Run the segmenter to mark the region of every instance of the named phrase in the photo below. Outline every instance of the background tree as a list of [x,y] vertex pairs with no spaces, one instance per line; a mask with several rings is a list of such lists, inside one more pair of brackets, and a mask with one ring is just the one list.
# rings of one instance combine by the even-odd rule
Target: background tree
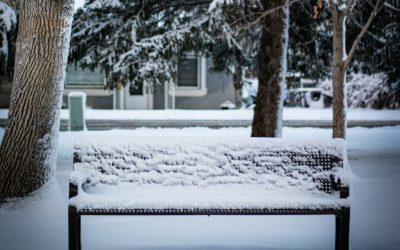
[[[375,18],[362,39],[359,43],[352,65],[349,66],[355,70],[370,74],[379,73],[384,73],[387,75],[389,82],[399,84],[400,66],[399,62],[400,52],[400,0],[386,0],[382,2],[379,18]],[[350,22],[348,26],[346,43],[348,48],[351,46],[351,42],[355,40],[358,34],[368,20],[374,9],[376,1],[368,0],[357,2],[357,8],[354,8],[353,13],[350,17]]]
[[[360,80],[359,75],[353,75],[361,72],[369,75],[377,73],[382,80],[378,83],[376,77],[370,76],[361,77],[363,79],[374,79],[374,84],[357,84],[357,88],[365,89],[366,93],[375,92],[373,100],[369,100],[365,102],[352,102],[353,108],[355,104],[360,105],[355,107],[388,108],[395,108],[400,106],[400,85],[399,81],[400,69],[398,61],[399,56],[400,26],[397,21],[400,17],[400,0],[386,0],[379,16],[373,22],[360,42],[352,60],[348,66],[347,71],[351,78],[355,77]],[[313,8],[318,1],[300,1],[292,4],[289,31],[290,35],[288,57],[288,72],[299,74],[302,77],[315,79],[318,85],[322,79],[325,90],[331,91],[331,84],[323,79],[332,79],[332,32],[331,13],[329,8],[318,9],[315,17]],[[347,25],[346,46],[349,48],[357,37],[363,25],[368,19],[374,7],[374,2],[370,0],[358,1],[356,6],[351,12]],[[361,91],[361,89],[353,91],[348,85],[347,98],[353,99],[355,92]]]
[[261,12],[261,7],[258,1],[241,1],[227,4],[214,1],[210,6],[208,13],[209,18],[208,31],[214,42],[208,44],[204,49],[213,61],[213,65],[212,70],[219,72],[224,72],[233,76],[233,84],[235,91],[235,104],[236,108],[241,108],[242,104],[242,90],[244,73],[246,69],[253,68],[256,63],[256,57],[259,45],[260,29],[260,25],[254,25],[258,16],[257,13]]
[[[361,30],[353,42],[351,42],[351,48],[347,54],[346,45],[346,23],[357,3],[357,0],[329,0],[329,8],[331,12],[332,32],[333,36],[332,43],[333,47],[332,70],[333,94],[333,138],[346,138],[346,133],[347,121],[346,116],[347,104],[345,91],[346,71],[356,51],[361,39],[365,34],[380,10],[382,1],[380,0],[376,0],[373,10],[371,11],[368,19],[364,25],[363,23]],[[318,0],[318,4],[313,7],[316,12],[315,16],[318,15],[318,9],[323,8],[323,0]]]
[[252,132],[252,137],[280,137],[282,133],[282,120],[283,98],[283,92],[285,87],[286,67],[286,57],[288,40],[289,16],[289,1],[283,0],[265,0],[261,1],[264,12],[262,22],[262,28],[258,58],[258,74],[259,86],[254,113]]
[[149,88],[158,85],[162,85],[166,82],[173,82],[177,61],[187,47],[197,51],[199,41],[206,42],[211,38],[203,31],[207,18],[204,14],[207,9],[207,4],[203,4],[204,1],[182,1],[170,0],[162,1],[150,0],[144,1],[140,0],[132,1],[111,1],[91,0],[85,3],[84,8],[76,13],[73,23],[70,56],[70,61],[76,63],[85,68],[94,68],[98,66],[104,69],[107,81],[107,87],[112,88],[118,85],[135,84],[142,83]]
[[[363,38],[360,42],[356,53],[350,67],[354,72],[361,72],[369,74],[379,74],[384,73],[384,78],[380,88],[376,91],[380,93],[374,108],[396,108],[400,107],[400,23],[400,1],[396,0],[385,0],[382,5],[382,9],[379,14],[379,17],[374,20]],[[366,23],[370,15],[374,8],[374,1],[370,0],[358,2],[359,7],[354,9],[354,13],[351,17],[351,22],[347,30],[347,47],[351,46],[350,42],[355,40],[363,24]]]
[[313,17],[313,5],[309,2],[313,1],[299,1],[294,3],[290,6],[289,31],[288,60],[288,72],[295,73],[299,73],[300,77],[314,79],[318,83],[322,80],[331,76],[332,41],[330,17],[330,12],[326,9],[322,9],[317,16]]
[[54,170],[56,157],[56,149],[59,127],[59,115],[67,61],[74,0],[32,0],[28,1],[20,0],[8,0],[7,3],[14,8],[18,14],[18,35],[16,45],[15,73],[8,119],[0,149],[0,202],[10,197],[22,196],[35,190],[48,180]]

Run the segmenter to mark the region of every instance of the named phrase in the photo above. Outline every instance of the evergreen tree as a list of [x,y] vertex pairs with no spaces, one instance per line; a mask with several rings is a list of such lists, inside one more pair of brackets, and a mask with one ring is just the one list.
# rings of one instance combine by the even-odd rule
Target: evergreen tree
[[204,14],[207,9],[207,5],[202,4],[202,1],[193,1],[189,2],[173,0],[161,1],[157,0],[113,1],[90,0],[76,13],[73,25],[70,55],[70,61],[74,62],[85,68],[94,68],[100,65],[105,71],[108,87],[112,88],[119,85],[142,83],[146,86],[151,87],[173,81],[176,68],[177,61],[185,49],[197,50],[199,41],[206,42],[210,39],[203,27],[208,20]]
[[311,1],[301,1],[291,4],[290,17],[288,59],[288,72],[296,73],[300,73],[300,77],[315,79],[317,82],[331,76],[332,35],[331,34],[330,12],[326,11],[326,9],[321,10],[319,14],[314,17]]
[[0,75],[4,75],[7,78],[11,80],[12,78],[14,64],[15,50],[16,28],[17,24],[17,20],[15,12],[7,5],[1,2],[0,3]]
[[209,16],[209,29],[210,35],[213,39],[212,43],[207,44],[206,51],[213,61],[213,70],[217,72],[224,72],[233,76],[233,83],[235,91],[235,105],[239,109],[242,105],[243,72],[247,69],[254,68],[259,45],[260,27],[256,20],[258,16],[256,13],[260,12],[262,8],[258,1],[240,1],[229,3],[214,1],[210,6],[208,14]]
[[289,0],[261,0],[263,8],[262,21],[261,19],[262,30],[258,58],[258,76],[259,84],[253,121],[252,132],[252,137],[282,137],[283,92],[286,84],[287,54],[289,19]]

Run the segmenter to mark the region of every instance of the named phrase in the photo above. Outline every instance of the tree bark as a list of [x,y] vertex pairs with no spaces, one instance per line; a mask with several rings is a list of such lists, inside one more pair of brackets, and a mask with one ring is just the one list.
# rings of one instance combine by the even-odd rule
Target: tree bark
[[288,5],[286,0],[263,0],[262,3],[265,11],[277,8],[265,17],[262,24],[263,28],[261,36],[260,47],[258,58],[258,68],[259,66],[258,76],[259,84],[253,121],[252,132],[253,137],[281,137],[282,115],[284,82],[286,74],[286,50],[288,38],[287,32],[288,26],[285,21],[289,14]]
[[382,0],[377,0],[368,20],[362,28],[356,39],[354,41],[348,55],[347,55],[345,46],[346,38],[345,30],[346,20],[350,10],[353,6],[353,1],[348,2],[347,6],[344,10],[340,10],[339,6],[343,3],[338,1],[335,5],[335,0],[329,0],[329,4],[332,14],[333,38],[333,59],[332,63],[333,107],[333,138],[346,138],[347,118],[347,99],[345,82],[346,84],[346,70],[352,59],[359,43],[361,39],[365,34],[382,7]]
[[345,46],[344,44],[345,40],[344,27],[345,17],[342,12],[339,12],[336,8],[336,6],[332,6],[333,43],[332,79],[333,95],[333,138],[345,138],[346,136],[347,119],[346,118],[347,100],[345,90],[345,75],[346,71],[345,62],[346,58],[344,58],[345,54]]
[[56,160],[56,147],[58,142],[59,116],[67,61],[74,0],[20,0],[13,3],[19,15],[18,31],[16,49],[15,71],[8,120],[0,149],[0,201],[4,201],[6,198],[23,196],[37,189],[47,181],[55,168]]
[[240,109],[242,106],[242,98],[243,90],[242,92],[243,87],[242,72],[242,71],[241,67],[235,67],[235,71],[233,75],[233,82],[235,93],[235,105],[237,109]]

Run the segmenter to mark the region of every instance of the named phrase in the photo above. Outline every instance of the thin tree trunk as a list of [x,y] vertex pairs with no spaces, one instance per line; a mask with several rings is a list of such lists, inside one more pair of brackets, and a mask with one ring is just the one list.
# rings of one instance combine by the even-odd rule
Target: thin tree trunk
[[233,75],[233,82],[235,93],[235,105],[237,109],[240,109],[242,106],[242,97],[243,91],[242,93],[243,86],[242,75],[242,71],[240,67],[235,67],[235,71]]
[[332,79],[333,91],[333,138],[346,138],[346,133],[347,121],[346,117],[347,101],[345,93],[345,74],[346,70],[344,60],[345,62],[345,47],[344,43],[345,41],[344,32],[343,27],[344,28],[345,17],[340,12],[336,11],[332,11],[333,37],[333,54],[332,69],[333,75]]
[[346,70],[354,55],[361,39],[365,34],[382,7],[382,0],[377,0],[368,20],[364,25],[352,45],[348,55],[347,56],[345,44],[346,38],[345,31],[346,19],[349,14],[349,11],[353,8],[355,3],[351,1],[347,3],[347,6],[344,10],[339,7],[344,2],[336,2],[333,0],[329,0],[332,15],[333,33],[333,60],[332,64],[333,80],[333,138],[346,138],[347,119],[346,114],[347,110],[346,81]]
[[56,148],[58,140],[59,118],[68,52],[74,0],[21,0],[19,1],[11,1],[19,15],[18,31],[16,49],[15,71],[8,120],[0,149],[0,201],[12,197],[23,196],[37,189],[47,181],[55,168],[56,160]]
[[262,0],[264,10],[269,10],[279,7],[276,10],[266,15],[263,21],[263,28],[261,36],[260,48],[258,58],[258,64],[259,70],[258,74],[259,86],[254,113],[252,132],[253,137],[281,137],[282,115],[284,82],[286,74],[286,50],[288,38],[287,34],[288,26],[286,22],[289,14],[288,6],[286,0]]

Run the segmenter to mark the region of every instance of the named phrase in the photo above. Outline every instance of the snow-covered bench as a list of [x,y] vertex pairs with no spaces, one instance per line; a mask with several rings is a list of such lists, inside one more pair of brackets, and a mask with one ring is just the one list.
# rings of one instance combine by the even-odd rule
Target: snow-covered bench
[[81,249],[81,216],[86,215],[307,215],[328,214],[336,216],[336,249],[348,249],[350,212],[348,179],[345,141],[338,139],[321,142],[298,142],[279,139],[253,138],[232,139],[226,138],[215,138],[175,137],[153,138],[144,137],[120,138],[85,138],[74,144],[74,169],[70,178],[69,223],[69,249]]

